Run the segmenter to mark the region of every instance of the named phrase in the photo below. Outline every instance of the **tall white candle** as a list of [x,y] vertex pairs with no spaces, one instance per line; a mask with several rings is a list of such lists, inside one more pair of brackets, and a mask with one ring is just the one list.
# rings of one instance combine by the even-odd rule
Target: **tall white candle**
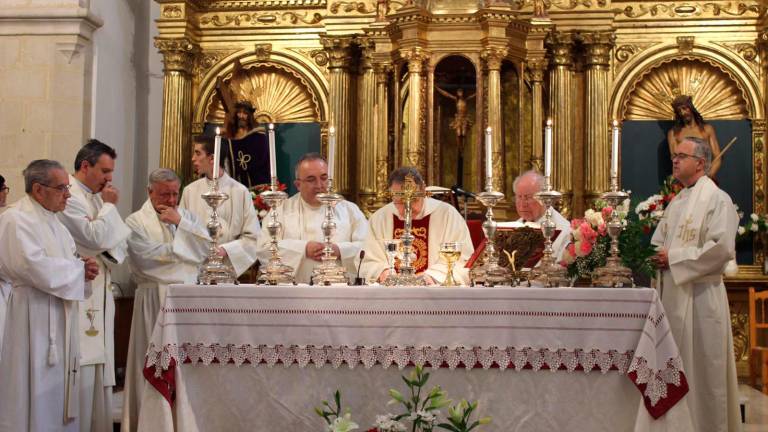
[[487,127],[485,131],[485,142],[486,164],[486,178],[491,180],[493,176],[492,165],[492,127]]
[[212,177],[214,179],[218,179],[219,175],[220,164],[221,142],[220,128],[217,126],[216,131],[214,150],[213,170]]
[[545,147],[544,151],[545,161],[544,173],[545,177],[551,177],[552,153],[552,120],[548,119],[546,123],[545,132]]
[[611,171],[610,173],[612,178],[618,177],[619,146],[619,131],[618,122],[615,120],[613,120],[612,139],[611,164]]
[[333,179],[334,174],[335,156],[336,136],[336,132],[335,128],[332,124],[329,128],[328,153],[328,178]]
[[276,169],[276,156],[275,141],[274,124],[269,122],[268,127],[269,155],[270,169],[270,178],[277,178]]

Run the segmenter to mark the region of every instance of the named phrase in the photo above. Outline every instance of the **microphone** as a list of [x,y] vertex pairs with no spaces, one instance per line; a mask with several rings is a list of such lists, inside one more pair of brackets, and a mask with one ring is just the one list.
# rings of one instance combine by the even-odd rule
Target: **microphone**
[[361,250],[359,256],[360,261],[358,265],[357,274],[354,280],[354,284],[352,285],[365,285],[365,283],[364,279],[360,277],[360,272],[362,261],[365,256],[365,250]]
[[454,186],[450,189],[457,195],[463,196],[466,198],[475,198],[476,194],[465,190],[461,188],[458,186]]

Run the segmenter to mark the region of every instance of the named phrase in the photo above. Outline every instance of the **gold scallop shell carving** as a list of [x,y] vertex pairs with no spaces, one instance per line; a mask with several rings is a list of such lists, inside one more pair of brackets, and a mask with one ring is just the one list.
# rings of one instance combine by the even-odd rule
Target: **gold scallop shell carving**
[[[259,64],[247,68],[234,81],[230,73],[223,81],[225,86],[229,86],[236,101],[250,101],[256,110],[254,115],[258,123],[293,123],[318,122],[320,117],[318,101],[306,81],[291,69],[277,64]],[[213,93],[206,108],[206,122],[216,124],[223,124],[225,119],[225,112],[218,94]]]
[[627,100],[624,118],[631,120],[646,120],[673,119],[674,115],[671,103],[676,96],[683,95],[692,96],[693,104],[706,120],[723,119],[743,119],[748,117],[748,107],[742,91],[735,80],[727,73],[714,65],[698,59],[675,59],[652,68],[637,81]]

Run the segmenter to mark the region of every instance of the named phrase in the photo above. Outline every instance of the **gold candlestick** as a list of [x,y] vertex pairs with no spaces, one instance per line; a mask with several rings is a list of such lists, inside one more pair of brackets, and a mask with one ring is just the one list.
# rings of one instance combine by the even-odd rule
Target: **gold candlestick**
[[389,286],[420,286],[427,285],[423,277],[416,275],[415,270],[412,265],[413,254],[412,253],[412,245],[415,238],[411,233],[412,221],[412,210],[411,205],[413,200],[417,198],[422,198],[426,196],[425,192],[419,191],[412,175],[407,175],[403,183],[402,189],[396,192],[392,192],[393,197],[400,198],[405,205],[404,232],[400,239],[403,246],[403,258],[399,270],[397,274],[390,273],[382,284]]

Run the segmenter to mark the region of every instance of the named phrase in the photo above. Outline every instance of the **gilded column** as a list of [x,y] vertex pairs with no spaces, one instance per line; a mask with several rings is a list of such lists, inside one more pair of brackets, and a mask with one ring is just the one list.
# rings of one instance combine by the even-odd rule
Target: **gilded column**
[[387,187],[389,159],[388,112],[388,90],[389,76],[393,69],[392,64],[375,64],[374,67],[376,90],[375,89],[374,122],[374,137],[375,159],[376,163],[375,168],[375,187],[376,195],[374,205],[376,209],[384,205],[388,202],[386,194]]
[[529,60],[527,63],[532,89],[531,93],[532,113],[531,111],[532,153],[530,162],[531,168],[543,173],[543,145],[544,123],[543,83],[546,70],[548,66],[548,62],[546,58],[535,58]]
[[610,188],[610,135],[609,130],[612,119],[608,119],[610,54],[615,41],[615,34],[608,32],[590,32],[582,35],[585,49],[586,69],[586,81],[585,85],[586,95],[585,128],[585,185],[586,199],[588,203]]
[[155,46],[163,56],[164,70],[162,127],[161,134],[160,166],[172,169],[178,173],[183,179],[191,179],[190,165],[191,153],[190,147],[192,114],[192,80],[191,75],[194,57],[199,48],[187,38],[156,38]]
[[401,56],[408,62],[408,86],[409,109],[407,114],[408,132],[408,148],[403,151],[404,160],[403,163],[416,167],[426,176],[425,151],[425,143],[423,139],[423,133],[422,122],[426,120],[422,118],[423,111],[422,108],[423,101],[422,86],[422,73],[424,68],[424,64],[428,57],[424,51],[417,47],[401,52]]
[[329,91],[330,118],[337,131],[333,179],[337,192],[348,196],[353,192],[354,171],[349,163],[353,160],[354,150],[350,147],[354,136],[352,125],[353,119],[350,102],[353,96],[352,78],[350,71],[353,63],[352,54],[352,37],[321,37],[321,42],[329,57],[328,69],[330,77]]
[[[502,141],[503,137],[502,131],[501,98],[501,84],[500,75],[501,63],[507,53],[507,49],[497,48],[487,48],[481,54],[482,58],[485,62],[487,73],[487,112],[488,126],[492,128],[492,154],[493,176],[493,184],[494,190],[505,193],[504,188],[505,181],[504,150]],[[481,136],[485,136],[484,130]]]
[[573,110],[574,104],[572,90],[572,61],[573,42],[571,34],[557,32],[549,35],[547,39],[547,45],[551,51],[552,63],[552,70],[550,76],[550,116],[553,122],[553,153],[552,186],[563,194],[563,200],[561,204],[561,212],[569,217],[572,208],[573,188],[572,164],[574,140],[572,131],[574,123],[573,116]]
[[376,192],[376,167],[377,159],[376,155],[375,130],[376,121],[375,116],[376,90],[375,76],[371,56],[373,49],[373,42],[368,39],[360,39],[359,44],[362,49],[359,66],[359,72],[357,102],[357,118],[356,122],[357,128],[357,163],[359,176],[357,181],[358,191],[358,202],[362,204],[365,212],[374,203]]

